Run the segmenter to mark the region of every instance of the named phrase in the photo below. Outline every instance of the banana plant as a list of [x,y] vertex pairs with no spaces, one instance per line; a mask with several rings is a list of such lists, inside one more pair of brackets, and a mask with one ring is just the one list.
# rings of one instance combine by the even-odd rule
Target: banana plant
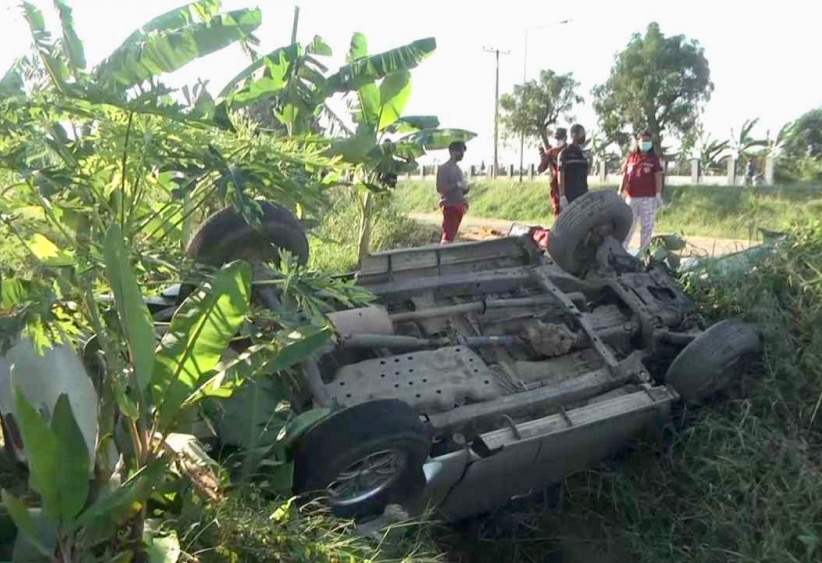
[[727,157],[727,151],[730,145],[730,141],[726,140],[720,140],[712,139],[709,134],[700,139],[699,149],[700,167],[702,171],[720,171],[723,159]]
[[[223,115],[261,103],[287,133],[316,132],[323,128],[334,134],[329,153],[339,157],[351,167],[360,210],[359,241],[358,245],[360,259],[368,253],[373,210],[373,197],[394,187],[398,174],[417,169],[416,159],[430,150],[445,149],[451,142],[471,140],[475,134],[459,129],[440,129],[436,116],[402,116],[411,93],[411,72],[437,48],[434,38],[421,39],[379,54],[369,55],[365,35],[356,32],[352,37],[346,64],[330,75],[325,76],[326,68],[316,57],[330,55],[331,51],[319,37],[306,47],[296,44],[280,48],[256,60],[229,82],[218,96],[217,113]],[[348,103],[349,115],[340,118],[328,103],[335,96],[342,96]]]
[[433,38],[422,39],[378,55],[369,55],[365,35],[356,32],[352,38],[348,55],[348,63],[327,79],[326,91],[330,93],[350,93],[354,96],[349,105],[352,120],[357,126],[348,136],[333,143],[331,149],[341,155],[344,161],[353,165],[354,181],[358,196],[360,219],[358,235],[358,258],[360,262],[369,252],[371,227],[373,220],[373,198],[395,187],[398,175],[418,168],[416,160],[428,150],[444,149],[453,141],[468,141],[475,136],[472,132],[456,129],[439,129],[439,120],[434,116],[402,116],[411,93],[411,70],[431,54],[437,46]]
[[754,128],[759,122],[759,118],[745,120],[739,130],[738,136],[731,128],[730,145],[739,158],[749,159],[754,153],[753,149],[766,147],[768,143],[767,140],[754,138],[751,133]]

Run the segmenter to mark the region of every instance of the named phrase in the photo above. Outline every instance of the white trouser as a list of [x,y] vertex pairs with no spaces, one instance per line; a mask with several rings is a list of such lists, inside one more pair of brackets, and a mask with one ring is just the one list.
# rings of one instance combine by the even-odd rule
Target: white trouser
[[650,242],[653,233],[654,223],[658,205],[655,197],[631,197],[627,202],[630,206],[633,212],[633,221],[628,235],[623,246],[627,249],[635,231],[638,222],[640,224],[640,250],[644,249]]

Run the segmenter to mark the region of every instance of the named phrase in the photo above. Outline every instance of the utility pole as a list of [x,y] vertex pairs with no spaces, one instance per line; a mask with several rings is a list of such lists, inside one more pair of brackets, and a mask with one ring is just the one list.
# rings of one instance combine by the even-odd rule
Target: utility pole
[[503,51],[497,48],[483,47],[484,51],[495,54],[496,66],[495,93],[494,133],[494,154],[493,177],[497,176],[499,162],[498,161],[498,132],[499,110],[499,60],[500,54],[509,55],[511,51]]
[[[561,25],[567,24],[574,20],[567,19],[545,25],[532,27],[525,30],[524,51],[523,74],[523,88],[527,80],[528,39],[530,31]],[[520,147],[520,168],[519,181],[522,182],[523,178],[524,154],[524,131],[521,132]]]
[[293,24],[292,28],[291,43],[293,46],[297,41],[297,33],[300,9],[299,5],[295,4],[294,9]]

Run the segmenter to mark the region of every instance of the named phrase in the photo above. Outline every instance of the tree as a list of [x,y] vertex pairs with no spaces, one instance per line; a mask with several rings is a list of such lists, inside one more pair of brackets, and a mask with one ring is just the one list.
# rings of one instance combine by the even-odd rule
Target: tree
[[635,33],[626,48],[617,55],[608,80],[593,89],[595,111],[606,134],[611,136],[629,126],[634,134],[645,128],[649,129],[657,147],[661,147],[664,134],[682,138],[698,125],[700,114],[714,87],[710,79],[709,64],[699,43],[682,35],[665,37],[656,22],[650,23],[644,36]]
[[556,73],[552,70],[541,70],[538,79],[515,85],[512,93],[507,93],[500,97],[501,119],[505,134],[510,137],[523,135],[529,140],[539,137],[545,146],[549,145],[549,127],[556,123],[561,116],[571,119],[569,113],[575,105],[583,102],[583,98],[575,92],[579,85],[571,73],[562,75]]
[[822,106],[804,114],[791,124],[786,132],[783,149],[786,155],[796,158],[807,157],[822,159]]

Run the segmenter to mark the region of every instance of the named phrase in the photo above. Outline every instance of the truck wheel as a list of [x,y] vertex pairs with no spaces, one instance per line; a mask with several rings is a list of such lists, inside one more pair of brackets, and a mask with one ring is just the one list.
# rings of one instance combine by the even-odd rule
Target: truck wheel
[[329,505],[333,513],[339,517],[356,518],[379,515],[389,503],[421,494],[425,484],[424,479],[420,479],[423,464],[429,455],[430,437],[426,427],[412,407],[398,400],[377,400],[356,405],[333,414],[309,429],[295,447],[294,491],[321,499]]
[[761,352],[761,345],[759,333],[754,327],[735,319],[728,319],[711,326],[684,348],[674,360],[665,374],[665,383],[670,384],[685,401],[698,403],[708,398],[728,386],[736,376],[740,375],[749,361]]
[[597,249],[603,238],[610,235],[622,243],[627,236],[633,219],[631,208],[615,193],[608,191],[588,192],[575,200],[559,215],[551,231],[550,241],[548,251],[553,260],[564,270],[573,275],[580,275],[593,260]]
[[256,227],[249,225],[239,212],[231,207],[220,210],[209,217],[202,223],[190,241],[186,250],[189,256],[204,264],[219,266],[236,259],[245,259],[253,262],[265,260],[278,261],[278,249],[283,249],[292,253],[302,266],[307,262],[309,254],[309,246],[304,230],[292,212],[283,206],[265,201],[260,202],[263,213],[260,225]]

